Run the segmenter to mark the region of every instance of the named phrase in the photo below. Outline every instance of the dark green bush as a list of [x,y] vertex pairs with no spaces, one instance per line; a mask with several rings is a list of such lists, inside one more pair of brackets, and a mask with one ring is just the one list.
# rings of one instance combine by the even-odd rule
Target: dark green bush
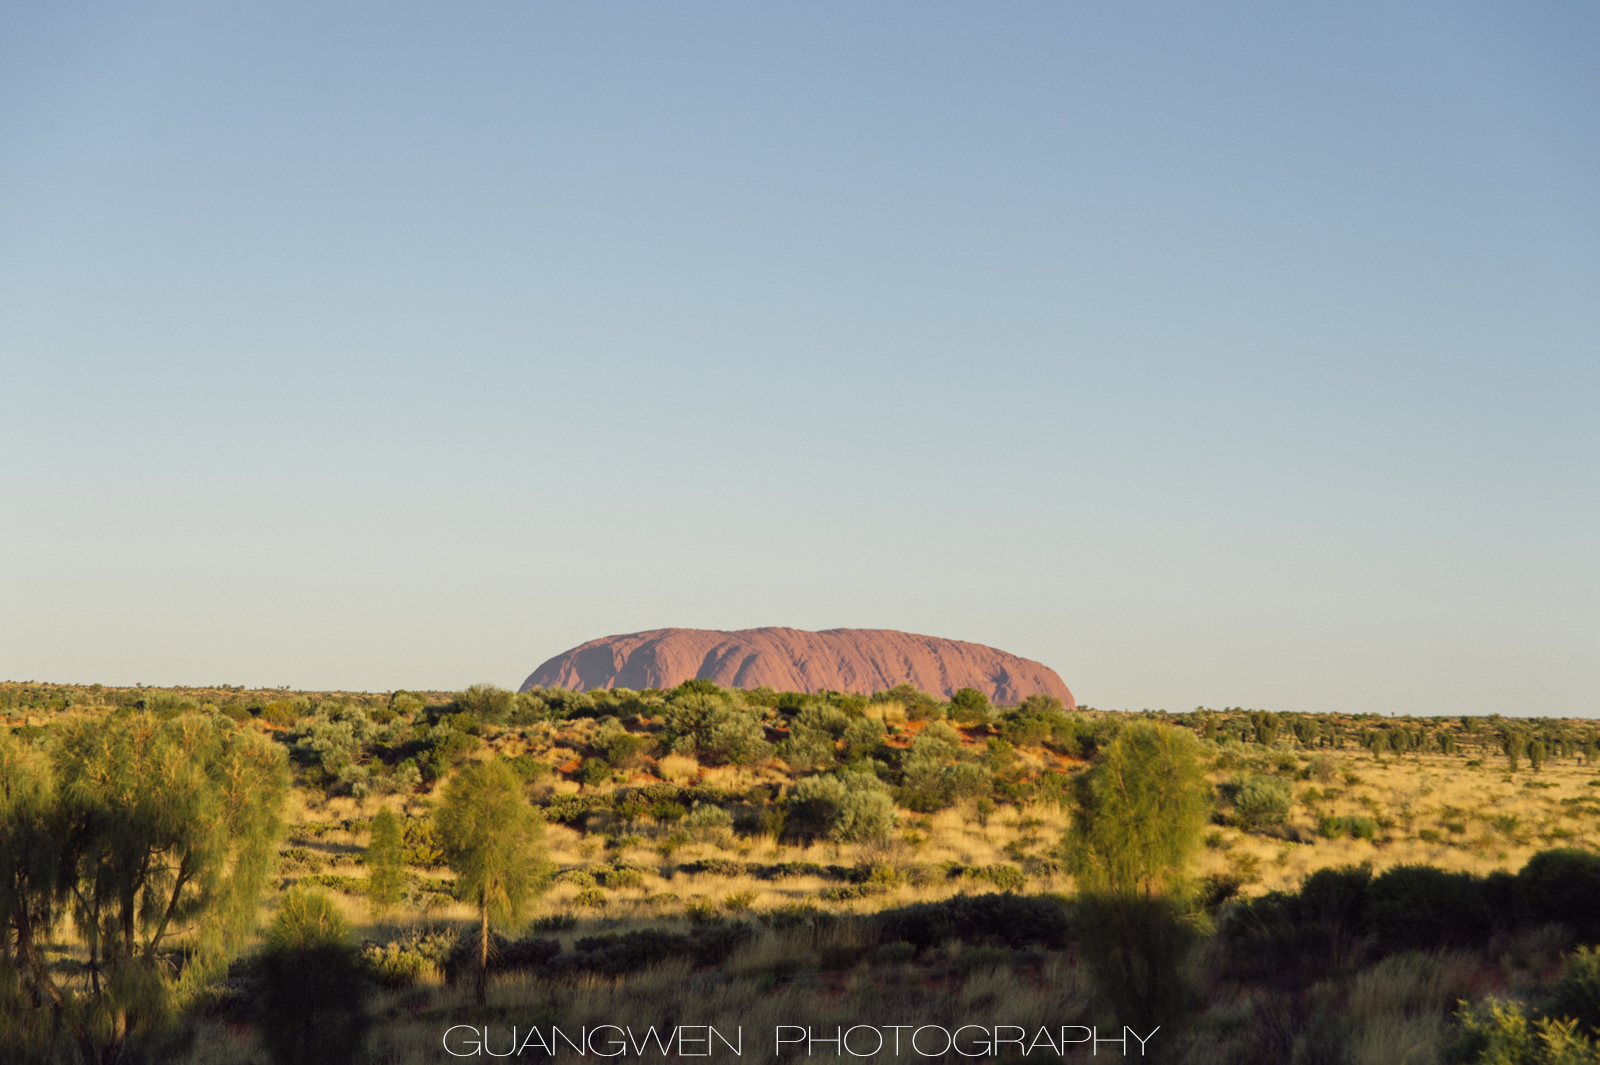
[[538,783],[551,777],[554,773],[553,767],[526,754],[521,754],[508,760],[511,767],[524,781],[530,784]]
[[1600,938],[1600,855],[1574,849],[1555,849],[1535,853],[1517,875],[1518,917],[1529,923],[1562,922],[1573,926],[1581,937],[1590,942]]
[[646,929],[584,938],[577,941],[574,954],[561,957],[557,962],[562,968],[586,970],[609,975],[620,975],[637,971],[674,958],[690,957],[698,964],[712,964],[723,960],[754,934],[748,923],[721,921],[699,926],[687,935],[656,929]]
[[1182,963],[1199,933],[1182,904],[1167,896],[1084,893],[1076,902],[1081,958],[1093,976],[1101,1008],[1134,1024],[1172,1023],[1172,1018],[1183,1016],[1192,1002],[1194,993],[1184,974]]
[[968,945],[993,945],[1020,948],[1036,943],[1056,949],[1064,948],[1070,938],[1071,926],[1066,908],[1059,899],[1048,896],[1024,896],[1007,892],[969,896],[963,895],[934,903],[918,903],[881,912],[877,917],[885,939],[906,941],[922,949],[957,939]]
[[371,1020],[366,1008],[370,987],[364,976],[361,959],[351,942],[348,926],[332,901],[324,895],[296,890],[287,895],[266,937],[267,946],[260,956],[261,992],[257,1001],[259,1034],[271,1060],[280,1065],[347,1065],[362,1058]]
[[1389,869],[1372,880],[1366,891],[1366,924],[1385,953],[1408,949],[1436,949],[1442,946],[1466,946],[1486,940],[1492,929],[1492,914],[1486,909],[1481,879],[1465,872],[1449,872],[1425,865],[1403,865]]
[[1364,865],[1321,869],[1308,876],[1297,898],[1296,919],[1301,922],[1353,930],[1363,927],[1372,875],[1371,865]]
[[532,922],[532,930],[536,932],[557,933],[570,930],[576,927],[578,918],[569,914],[556,914],[538,918]]
[[604,747],[604,757],[609,764],[618,768],[629,768],[637,765],[650,745],[650,741],[644,737],[623,732],[614,735],[607,740]]
[[989,712],[989,700],[985,694],[973,688],[962,688],[951,695],[949,707],[949,718],[960,724],[981,724],[988,722]]
[[[491,974],[518,971],[530,971],[542,968],[563,953],[560,941],[554,939],[528,938],[512,940],[500,933],[490,933],[489,970]],[[477,972],[479,943],[475,934],[469,933],[459,938],[441,965],[447,984],[454,986],[459,982],[472,980]]]

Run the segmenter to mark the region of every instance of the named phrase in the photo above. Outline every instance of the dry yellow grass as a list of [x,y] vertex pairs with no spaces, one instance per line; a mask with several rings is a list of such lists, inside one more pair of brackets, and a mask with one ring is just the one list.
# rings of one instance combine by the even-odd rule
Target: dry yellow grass
[[[1321,868],[1369,862],[1377,872],[1398,865],[1423,863],[1449,870],[1482,874],[1496,869],[1517,870],[1538,850],[1561,846],[1596,847],[1600,787],[1591,786],[1596,768],[1572,763],[1547,763],[1540,772],[1508,773],[1503,758],[1472,767],[1465,758],[1435,754],[1377,759],[1363,752],[1332,752],[1340,770],[1332,783],[1296,782],[1295,803],[1288,823],[1313,842],[1294,844],[1230,829],[1219,829],[1225,849],[1210,849],[1202,860],[1201,873],[1226,874],[1253,860],[1262,880],[1247,893],[1293,889],[1307,874]],[[1392,826],[1378,830],[1376,841],[1317,838],[1317,826],[1323,816],[1365,816]],[[1583,803],[1563,800],[1596,799],[1587,813]]]
[[684,783],[693,780],[698,774],[701,767],[695,758],[678,755],[667,755],[659,760],[659,768],[663,778],[674,783]]

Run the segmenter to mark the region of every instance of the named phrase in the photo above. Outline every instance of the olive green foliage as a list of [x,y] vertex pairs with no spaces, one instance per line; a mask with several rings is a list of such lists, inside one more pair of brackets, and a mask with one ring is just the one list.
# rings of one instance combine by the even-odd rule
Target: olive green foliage
[[528,804],[517,773],[501,759],[465,766],[448,784],[443,803],[435,816],[445,858],[457,875],[457,896],[477,907],[480,917],[480,965],[477,989],[480,1005],[486,998],[490,922],[512,924],[521,920],[526,907],[543,886],[547,865],[542,840],[542,822]]
[[1243,823],[1253,829],[1283,823],[1288,817],[1292,800],[1292,788],[1288,781],[1273,776],[1253,775],[1235,785],[1233,797],[1236,812]]
[[1375,839],[1378,827],[1376,821],[1371,818],[1363,816],[1330,816],[1321,818],[1317,832],[1325,838],[1335,839],[1344,837],[1371,840]]
[[327,894],[296,889],[284,897],[278,914],[268,930],[259,964],[262,979],[258,1007],[258,1029],[263,1043],[275,1065],[342,1065],[360,1060],[371,1021],[366,1010],[368,990],[348,925]]
[[[272,872],[288,780],[283,754],[257,733],[242,731],[223,715],[122,713],[106,718],[68,720],[37,748],[0,732],[0,924],[0,1035],[28,1044],[52,1028],[64,1028],[87,1060],[115,1060],[127,1044],[151,1036],[241,945],[251,926],[258,898]],[[47,963],[41,948],[68,915],[87,951],[86,980],[65,984]],[[170,963],[175,947],[184,955],[182,967]]]
[[820,775],[806,778],[797,783],[790,796],[790,824],[800,833],[826,836],[844,842],[859,842],[885,839],[894,826],[896,818],[893,801],[888,786],[871,773],[844,771],[834,775]]
[[385,806],[372,820],[369,844],[366,852],[368,876],[367,892],[370,905],[376,914],[382,914],[400,902],[404,895],[405,883],[401,821],[392,810]]
[[869,700],[869,704],[897,702],[905,707],[908,719],[915,721],[936,719],[943,716],[943,707],[938,699],[909,683],[903,683],[894,687],[874,694]]
[[1547,1011],[1552,1015],[1577,1021],[1581,1030],[1591,1037],[1600,1036],[1600,949],[1583,945],[1563,960],[1560,979],[1552,995]]
[[713,803],[696,801],[682,820],[683,827],[692,837],[701,842],[713,842],[727,838],[732,834],[733,817],[727,810]]
[[760,707],[748,705],[735,693],[725,693],[711,685],[712,691],[702,690],[711,682],[688,682],[674,691],[662,714],[667,742],[675,753],[695,755],[705,762],[748,765],[764,760],[771,752],[760,717]]
[[496,724],[505,722],[517,704],[517,694],[490,684],[475,684],[457,695],[454,701],[458,712],[467,714],[486,724]]
[[827,733],[816,731],[797,724],[791,726],[789,734],[778,746],[776,753],[794,771],[805,772],[832,767],[837,760],[838,752],[834,737]]
[[296,761],[309,768],[307,783],[320,785],[331,794],[344,793],[360,798],[369,794],[371,787],[370,770],[364,763],[364,750],[374,743],[385,741],[394,729],[377,725],[363,706],[347,702],[331,702],[320,706],[312,713],[298,719],[290,733],[291,751]]
[[401,717],[414,717],[422,712],[425,708],[425,701],[417,695],[403,690],[399,690],[391,694],[389,702],[389,709]]
[[1192,732],[1139,721],[1123,729],[1099,754],[1095,765],[1077,780],[1073,824],[1065,844],[1066,858],[1080,888],[1079,908],[1082,954],[1093,975],[1103,1004],[1121,1022],[1177,1026],[1191,995],[1180,965],[1197,936],[1185,896],[1187,870],[1200,844],[1209,792]]
[[876,748],[884,733],[882,722],[865,718],[860,707],[844,708],[833,703],[819,702],[805,705],[792,718],[788,736],[778,749],[778,753],[793,770],[806,771],[831,768],[840,758],[839,743],[845,741],[846,757],[859,757]]
[[322,892],[293,889],[283,897],[277,915],[264,934],[263,943],[266,950],[302,951],[325,946],[346,946],[350,944],[351,928],[331,897]]
[[870,757],[878,751],[884,742],[887,732],[885,724],[879,719],[860,717],[851,720],[844,730],[841,740],[844,750],[844,756],[847,761],[854,762]]
[[1462,1026],[1448,1059],[1461,1065],[1600,1065],[1600,1049],[1579,1031],[1576,1020],[1549,1018],[1530,1022],[1520,1003],[1488,999],[1472,1007],[1465,1007],[1458,1016]]
[[1073,824],[1065,844],[1069,867],[1082,889],[1123,895],[1157,895],[1178,887],[1199,847],[1206,816],[1209,787],[1197,757],[1197,742],[1189,731],[1137,721],[1123,729],[1100,754],[1095,764],[1077,780]]
[[452,767],[458,764],[482,744],[477,734],[480,726],[476,718],[469,714],[455,713],[443,715],[426,733],[428,752],[423,765],[423,774],[427,779],[436,780],[445,777]]
[[900,804],[916,812],[931,812],[944,808],[961,799],[986,796],[990,789],[990,780],[987,771],[964,755],[960,736],[952,727],[936,721],[922,729],[901,761],[901,787],[898,794]]
[[630,734],[620,728],[605,737],[601,745],[607,763],[614,767],[621,769],[633,768],[639,764],[650,746],[649,740],[645,737]]

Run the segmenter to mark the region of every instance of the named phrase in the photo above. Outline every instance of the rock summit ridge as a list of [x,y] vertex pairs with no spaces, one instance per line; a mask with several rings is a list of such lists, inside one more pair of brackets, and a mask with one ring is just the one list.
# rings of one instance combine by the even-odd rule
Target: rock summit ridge
[[812,632],[780,626],[731,631],[671,628],[598,638],[551,658],[533,671],[521,688],[556,687],[579,690],[669,688],[691,679],[708,679],[721,686],[747,689],[765,685],[778,690],[810,692],[829,690],[870,694],[907,683],[946,699],[959,688],[974,687],[996,703],[1013,704],[1036,692],[1057,696],[1071,709],[1075,699],[1059,675],[1046,665],[980,644],[884,629],[834,629]]

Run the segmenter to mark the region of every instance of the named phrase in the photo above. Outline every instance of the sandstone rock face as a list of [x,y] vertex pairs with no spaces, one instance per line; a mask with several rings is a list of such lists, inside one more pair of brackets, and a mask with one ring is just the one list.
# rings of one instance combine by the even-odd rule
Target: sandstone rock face
[[578,690],[668,688],[693,678],[708,679],[721,686],[747,689],[765,685],[780,691],[843,691],[870,694],[907,682],[944,699],[963,687],[976,688],[996,703],[1013,704],[1034,693],[1053,694],[1073,709],[1074,697],[1058,674],[1047,666],[987,646],[891,630],[837,629],[814,632],[785,628],[764,628],[734,631],[671,628],[595,639],[546,661],[530,675],[521,688],[556,687]]

